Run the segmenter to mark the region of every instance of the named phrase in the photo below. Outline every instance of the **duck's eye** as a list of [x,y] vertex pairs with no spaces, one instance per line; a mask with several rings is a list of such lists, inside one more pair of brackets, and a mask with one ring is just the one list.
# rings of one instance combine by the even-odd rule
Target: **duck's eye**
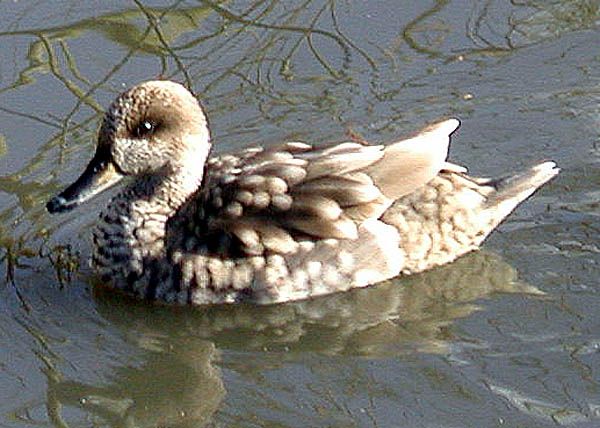
[[143,120],[136,125],[132,132],[133,136],[137,138],[141,138],[146,137],[152,135],[155,131],[157,127],[156,123],[149,120]]

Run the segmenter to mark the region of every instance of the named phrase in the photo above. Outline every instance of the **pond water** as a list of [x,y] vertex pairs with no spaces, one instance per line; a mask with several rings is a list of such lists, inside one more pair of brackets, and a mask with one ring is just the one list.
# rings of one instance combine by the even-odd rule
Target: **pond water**
[[[600,3],[592,0],[546,1],[401,1],[271,0],[147,2],[0,2],[0,337],[0,426],[213,427],[595,427],[600,425],[600,189],[600,107]],[[499,176],[550,158],[564,168],[560,176],[519,207],[484,244],[484,249],[431,272],[311,301],[265,307],[167,308],[126,300],[96,286],[86,261],[90,253],[89,230],[107,196],[67,216],[49,216],[43,207],[48,198],[76,178],[91,157],[102,111],[123,88],[159,76],[190,84],[207,108],[217,152],[242,147],[257,141],[269,144],[286,139],[325,142],[343,139],[349,131],[376,142],[411,133],[434,119],[455,115],[463,124],[454,136],[449,158],[477,175]]]

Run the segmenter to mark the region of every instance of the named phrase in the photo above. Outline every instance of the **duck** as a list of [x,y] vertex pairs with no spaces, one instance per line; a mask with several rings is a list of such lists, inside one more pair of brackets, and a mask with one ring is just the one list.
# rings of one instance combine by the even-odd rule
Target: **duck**
[[355,138],[333,144],[315,145],[297,140],[263,146],[251,146],[234,152],[214,153],[206,115],[198,99],[181,84],[166,80],[145,81],[123,92],[109,107],[99,129],[95,153],[79,178],[45,205],[50,214],[70,211],[120,182],[126,182],[101,212],[92,232],[93,252],[90,262],[104,285],[134,297],[150,301],[184,305],[206,305],[239,303],[270,304],[305,299],[372,285],[398,276],[416,274],[451,262],[465,254],[478,249],[487,236],[521,203],[560,172],[554,161],[543,162],[517,173],[495,178],[470,177],[464,167],[447,161],[450,138],[460,123],[455,117],[434,122],[413,135],[383,144],[372,144]]

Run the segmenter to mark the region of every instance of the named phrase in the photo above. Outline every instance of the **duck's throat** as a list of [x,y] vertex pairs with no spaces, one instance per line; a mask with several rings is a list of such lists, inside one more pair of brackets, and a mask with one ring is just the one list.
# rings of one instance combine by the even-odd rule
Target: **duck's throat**
[[167,223],[189,197],[195,193],[201,183],[202,175],[193,175],[189,169],[179,168],[177,173],[139,177],[137,181],[113,198],[106,210],[100,216],[100,222],[94,231],[93,237],[95,248],[92,264],[104,281],[108,281],[114,286],[138,293],[143,290],[131,290],[136,284],[148,282],[144,280],[155,268],[156,263],[165,260],[166,254],[165,238]]

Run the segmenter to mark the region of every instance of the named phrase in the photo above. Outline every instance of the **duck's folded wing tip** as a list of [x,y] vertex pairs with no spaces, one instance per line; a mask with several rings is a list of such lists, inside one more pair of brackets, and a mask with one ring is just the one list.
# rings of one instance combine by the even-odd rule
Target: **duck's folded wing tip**
[[460,121],[456,118],[450,118],[435,122],[428,126],[423,132],[428,133],[432,133],[432,132],[450,135],[457,130],[460,125]]

